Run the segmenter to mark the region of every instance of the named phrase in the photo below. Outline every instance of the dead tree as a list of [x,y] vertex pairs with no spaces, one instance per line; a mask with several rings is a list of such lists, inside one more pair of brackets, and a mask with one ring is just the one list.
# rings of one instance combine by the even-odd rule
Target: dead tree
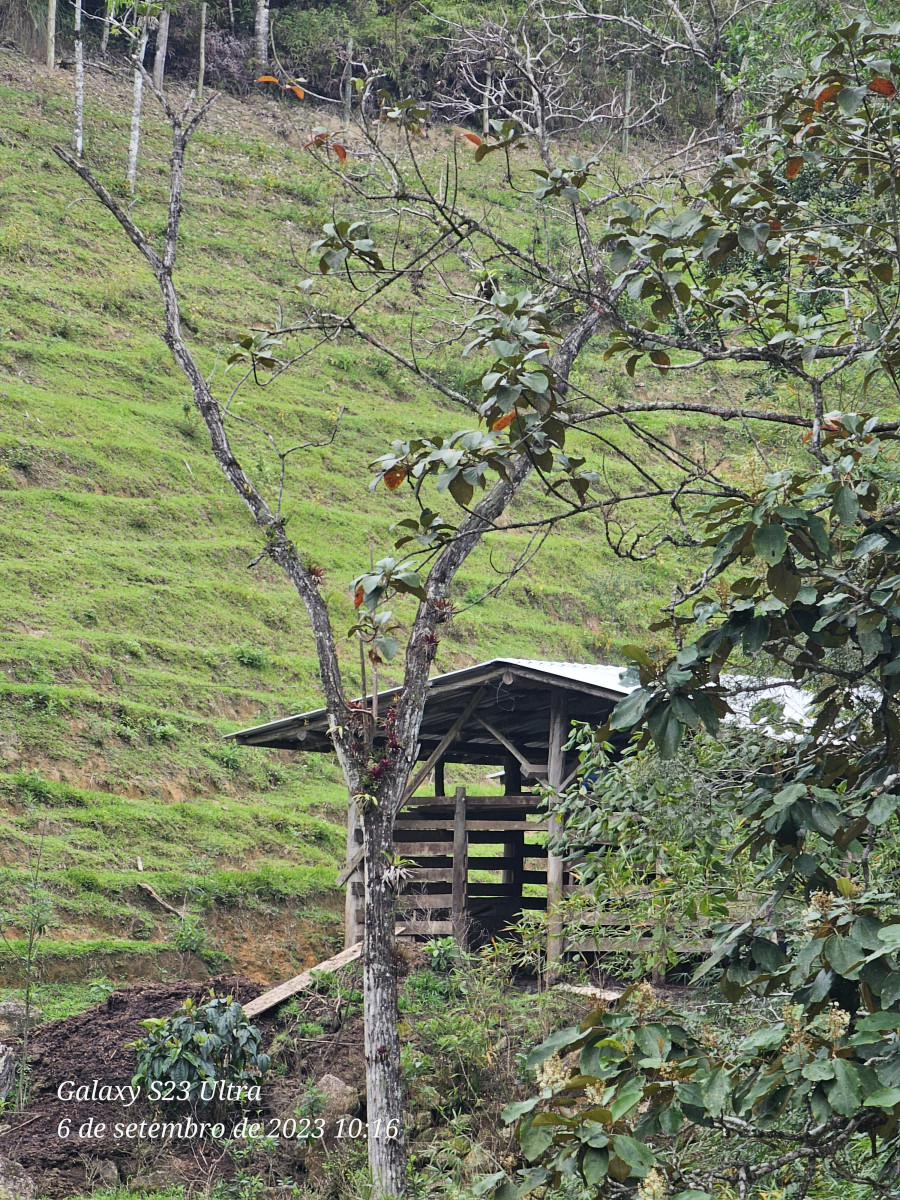
[[270,9],[269,0],[256,0],[255,11],[254,38],[254,55],[257,67],[262,68],[268,65],[269,57],[269,48]]
[[47,11],[46,50],[46,65],[51,70],[55,68],[56,60],[56,34],[57,0],[48,0]]
[[84,118],[84,52],[82,0],[75,0],[74,23],[75,53],[75,98],[72,145],[73,152],[77,158],[81,158],[83,153]]
[[648,56],[663,70],[679,62],[691,62],[710,73],[714,88],[714,137],[721,152],[728,152],[737,123],[732,104],[738,88],[740,75],[746,64],[740,64],[736,70],[729,60],[728,32],[731,27],[749,19],[758,20],[774,0],[724,0],[723,4],[704,0],[652,0],[640,9],[640,15],[632,15],[627,5],[595,7],[586,0],[562,0],[569,21],[613,30],[616,40],[603,51],[608,62],[624,61],[631,67],[635,61]]
[[171,13],[168,7],[163,7],[159,14],[156,36],[156,42],[153,66],[153,82],[156,89],[163,90]]
[[[571,20],[566,7],[551,0],[530,0],[517,17],[502,10],[475,26],[446,22],[449,33],[446,65],[454,84],[451,91],[439,97],[435,106],[456,121],[477,117],[485,136],[492,120],[513,122],[536,146],[546,166],[554,137],[586,128],[621,127],[622,115],[620,98],[614,94],[599,100],[596,80],[584,71],[585,62],[596,58],[596,40],[587,24]],[[641,114],[632,115],[631,129],[648,123],[665,98],[665,82],[661,80],[654,96],[649,98]]]

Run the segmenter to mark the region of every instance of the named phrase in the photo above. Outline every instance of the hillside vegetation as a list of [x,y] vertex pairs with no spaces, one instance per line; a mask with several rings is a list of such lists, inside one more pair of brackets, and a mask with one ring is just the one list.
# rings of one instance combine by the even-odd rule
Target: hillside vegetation
[[[4,909],[40,847],[44,877],[57,898],[45,948],[63,960],[77,941],[95,970],[149,971],[161,946],[212,954],[218,938],[235,964],[263,973],[315,958],[340,935],[334,873],[342,855],[342,786],[330,760],[241,749],[219,741],[224,732],[318,704],[311,638],[296,598],[264,559],[245,515],[206,453],[203,432],[162,342],[156,289],[141,260],[51,152],[70,135],[71,81],[3,52],[0,208],[3,316],[0,332],[0,466],[6,549],[0,569],[0,620],[3,626],[0,744],[0,808]],[[180,270],[194,342],[205,369],[221,372],[231,344],[247,327],[271,317],[281,292],[310,271],[305,252],[341,189],[302,149],[320,114],[259,98],[243,103],[222,96],[192,148]],[[564,659],[616,659],[616,646],[637,636],[685,568],[670,556],[645,565],[618,562],[602,539],[601,526],[584,518],[560,529],[499,596],[477,603],[526,545],[525,533],[473,558],[458,581],[457,613],[438,650],[437,671],[501,654]],[[310,530],[331,606],[350,615],[350,579],[391,546],[389,529],[404,501],[367,490],[368,464],[390,440],[425,427],[452,430],[460,418],[367,350],[338,343],[325,349],[278,394],[304,439],[324,441],[345,408],[334,442],[306,453],[293,499],[293,520]],[[87,152],[113,182],[123,174],[128,120],[128,90],[97,70],[88,73]],[[144,121],[136,220],[153,220],[165,169],[165,132],[149,104]],[[244,949],[234,905],[265,906],[266,927],[280,928],[278,955]],[[189,915],[183,921],[162,910],[141,884]],[[612,395],[631,384],[614,369],[604,375]],[[449,360],[442,366],[464,384],[472,368]],[[489,186],[495,166],[472,175],[471,186]],[[299,923],[291,917],[299,897],[313,897]],[[450,135],[437,130],[434,153],[442,152]]]

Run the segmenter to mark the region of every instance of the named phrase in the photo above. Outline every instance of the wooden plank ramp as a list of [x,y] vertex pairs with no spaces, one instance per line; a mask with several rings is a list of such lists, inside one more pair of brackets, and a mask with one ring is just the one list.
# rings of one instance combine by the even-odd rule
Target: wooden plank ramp
[[[243,1006],[245,1015],[250,1018],[265,1012],[289,999],[310,986],[316,974],[335,972],[359,959],[362,954],[363,943],[359,942],[350,947],[280,984]],[[395,930],[396,935],[402,934],[406,926],[398,925]]]

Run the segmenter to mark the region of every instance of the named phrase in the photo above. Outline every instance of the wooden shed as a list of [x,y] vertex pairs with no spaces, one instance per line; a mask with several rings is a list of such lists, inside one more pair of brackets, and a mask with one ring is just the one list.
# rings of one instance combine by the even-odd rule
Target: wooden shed
[[[454,935],[464,943],[473,931],[492,933],[524,909],[546,907],[550,915],[548,959],[557,960],[563,949],[561,921],[553,914],[567,884],[563,860],[547,851],[545,835],[555,833],[555,819],[542,812],[538,784],[561,791],[575,774],[576,758],[564,750],[573,720],[601,724],[617,701],[631,689],[620,682],[621,668],[609,665],[499,658],[430,679],[417,756],[421,764],[408,785],[409,798],[396,822],[395,847],[405,862],[399,914],[408,936]],[[326,710],[318,709],[227,735],[240,744],[309,752],[331,752]],[[340,879],[346,886],[345,945],[352,945],[360,938],[363,907],[361,834],[353,803],[349,804],[347,862]],[[502,768],[503,794],[474,795],[459,787],[446,796],[445,768],[454,762]],[[384,713],[400,688],[380,692],[379,707]],[[433,789],[426,795],[420,789],[433,778]]]

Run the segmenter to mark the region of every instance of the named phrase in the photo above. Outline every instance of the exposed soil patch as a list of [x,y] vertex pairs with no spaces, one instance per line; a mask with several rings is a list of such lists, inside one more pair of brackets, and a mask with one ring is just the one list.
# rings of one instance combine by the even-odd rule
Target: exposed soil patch
[[[106,1135],[87,1141],[71,1135],[68,1139],[57,1136],[60,1122],[69,1117],[74,1131],[91,1118],[108,1126],[150,1119],[151,1113],[143,1099],[127,1108],[119,1101],[64,1101],[57,1098],[58,1087],[69,1079],[80,1085],[128,1085],[135,1070],[135,1054],[126,1044],[142,1035],[141,1020],[171,1015],[186,998],[201,999],[213,985],[217,992],[231,994],[244,1003],[261,993],[262,987],[240,976],[222,976],[205,983],[187,982],[141,985],[117,990],[97,1007],[62,1021],[48,1023],[33,1031],[30,1047],[31,1072],[28,1107],[24,1115],[11,1117],[8,1130],[0,1139],[0,1152],[21,1164],[39,1183],[41,1194],[57,1198],[85,1188],[87,1156],[114,1161],[123,1179],[149,1167],[162,1148],[158,1143],[119,1139]],[[191,1154],[190,1166],[196,1172],[196,1161]]]

